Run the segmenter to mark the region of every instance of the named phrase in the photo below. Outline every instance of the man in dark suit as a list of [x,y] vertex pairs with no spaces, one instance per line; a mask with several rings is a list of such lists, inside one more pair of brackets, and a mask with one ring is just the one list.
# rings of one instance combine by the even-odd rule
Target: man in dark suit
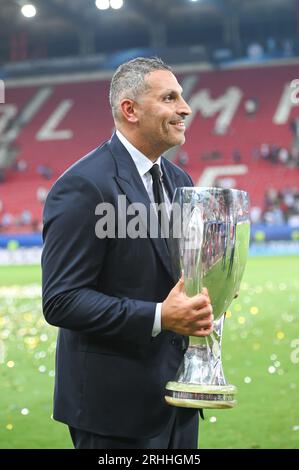
[[[197,448],[198,417],[196,411],[168,406],[164,399],[165,383],[174,379],[186,349],[189,335],[206,336],[212,332],[212,309],[207,291],[190,298],[185,295],[183,278],[177,282],[173,279],[167,242],[163,237],[151,237],[148,224],[145,237],[133,237],[119,232],[125,213],[119,210],[120,197],[125,198],[126,209],[135,203],[144,204],[147,215],[140,219],[139,226],[150,221],[148,215],[159,191],[164,204],[165,213],[169,215],[170,202],[176,187],[193,185],[190,176],[160,155],[169,148],[184,143],[184,118],[192,112],[182,96],[182,90],[170,68],[159,59],[137,58],[120,66],[111,80],[110,99],[116,132],[110,140],[77,162],[61,176],[50,191],[44,210],[44,246],[42,258],[43,278],[43,309],[46,320],[59,328],[57,347],[54,405],[54,419],[68,424],[75,447],[104,449],[119,448]],[[118,211],[115,219],[103,221],[107,214],[103,208],[109,207]],[[128,210],[127,226],[133,223],[132,211]],[[111,220],[116,223],[114,235],[108,226]]]

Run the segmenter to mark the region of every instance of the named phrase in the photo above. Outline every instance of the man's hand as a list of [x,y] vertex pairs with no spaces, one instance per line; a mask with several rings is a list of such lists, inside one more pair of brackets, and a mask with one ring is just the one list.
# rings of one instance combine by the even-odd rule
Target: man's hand
[[183,275],[178,282],[170,292],[168,296],[162,304],[161,317],[162,330],[169,330],[181,334],[189,336],[208,336],[213,331],[213,320],[212,307],[208,293],[207,288],[203,288],[203,292],[192,297],[188,297],[185,292]]

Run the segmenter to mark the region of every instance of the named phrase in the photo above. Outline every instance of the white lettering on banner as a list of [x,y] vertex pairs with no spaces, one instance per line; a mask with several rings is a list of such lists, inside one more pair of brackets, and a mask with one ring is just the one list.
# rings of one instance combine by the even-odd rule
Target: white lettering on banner
[[[23,107],[19,112],[14,105],[8,105],[12,107],[8,107],[7,109],[5,104],[6,115],[5,120],[5,124],[2,120],[2,126],[1,130],[3,133],[2,142],[5,143],[5,147],[2,148],[5,152],[10,146],[18,137],[25,126],[31,121],[51,95],[53,90],[51,87],[45,87],[38,90]],[[8,130],[4,133],[8,123],[9,122]]]
[[[273,118],[273,123],[279,125],[283,125],[288,122],[291,110],[295,107],[298,107],[299,102],[298,98],[295,97],[298,92],[298,88],[297,91],[292,89],[290,83],[286,83],[283,90],[278,106]],[[295,100],[294,102],[294,98],[296,98]]]
[[73,100],[67,99],[69,100],[63,100],[58,106],[47,120],[40,130],[36,133],[36,139],[40,141],[51,140],[70,140],[73,136],[73,131],[69,129],[63,129],[57,130],[58,127],[72,107],[73,105]]
[[[192,92],[199,79],[197,75],[192,74],[184,79],[185,91],[184,95],[193,111],[192,115],[186,118],[186,128],[189,128],[199,112],[205,120],[215,116],[214,131],[218,134],[225,134],[230,126],[239,107],[244,94],[251,92],[236,86],[232,86],[225,89],[221,95],[215,96],[212,89],[206,88]],[[15,103],[5,104],[5,82],[0,79],[0,134],[3,135],[9,121],[11,133],[7,133],[5,141],[9,143],[15,140],[26,126],[36,115],[53,94],[55,89],[52,85],[40,88],[19,110]],[[61,101],[37,132],[36,139],[40,141],[71,140],[75,131],[68,128],[58,128],[69,112],[73,112],[75,97]],[[287,125],[292,109],[299,106],[299,79],[294,79],[283,84],[283,88],[275,111],[272,117],[273,125]],[[167,152],[168,156],[173,157],[178,150],[174,148]]]
[[191,115],[186,118],[186,125],[188,128],[195,117],[197,112],[200,112],[204,118],[208,118],[218,114],[215,124],[215,132],[222,134],[226,132],[232,121],[237,110],[243,95],[242,91],[236,87],[231,87],[226,90],[226,92],[217,98],[213,99],[210,95],[210,90],[205,89],[198,92],[192,96],[188,103],[193,112]]
[[9,122],[16,116],[17,112],[17,108],[15,105],[11,104],[5,104],[1,106],[0,107],[0,136],[1,134],[3,135],[6,128]]
[[223,176],[243,175],[247,173],[248,169],[247,165],[242,164],[240,165],[214,166],[205,168],[200,177],[197,183],[197,186],[202,186],[204,187],[213,186],[213,185],[218,177]]

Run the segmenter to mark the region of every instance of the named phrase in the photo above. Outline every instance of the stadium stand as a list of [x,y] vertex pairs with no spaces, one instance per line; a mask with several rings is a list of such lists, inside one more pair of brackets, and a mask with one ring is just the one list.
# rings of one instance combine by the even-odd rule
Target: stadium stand
[[[289,83],[299,76],[299,63],[285,65],[269,65],[249,68],[197,71],[189,68],[188,72],[180,72],[179,77],[193,111],[191,118],[187,121],[186,143],[183,148],[171,150],[168,157],[188,171],[196,184],[207,186],[216,185],[244,189],[250,193],[252,207],[270,210],[264,205],[266,189],[297,191],[299,183],[299,129],[297,136],[298,104],[294,100],[294,92]],[[79,76],[51,77],[41,80],[7,82],[6,103],[0,106],[0,223],[2,232],[26,232],[41,229],[42,204],[47,191],[59,175],[70,165],[112,134],[113,126],[108,100],[109,79],[86,73]]]

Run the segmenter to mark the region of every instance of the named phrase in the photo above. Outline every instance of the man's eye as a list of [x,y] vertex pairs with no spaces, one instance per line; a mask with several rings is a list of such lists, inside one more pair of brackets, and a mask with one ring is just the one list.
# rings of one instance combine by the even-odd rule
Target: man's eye
[[173,95],[168,95],[163,99],[166,101],[171,101],[173,99]]

